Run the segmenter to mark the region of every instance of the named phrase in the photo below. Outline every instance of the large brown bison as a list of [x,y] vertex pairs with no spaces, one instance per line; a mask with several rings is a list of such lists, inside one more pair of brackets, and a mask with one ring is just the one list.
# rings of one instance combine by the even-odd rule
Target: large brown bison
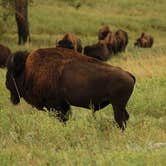
[[0,67],[3,68],[6,66],[7,60],[11,53],[10,49],[9,48],[5,46],[0,44]]
[[134,44],[135,46],[145,48],[151,48],[153,44],[154,40],[152,36],[149,35],[144,32],[143,32],[139,38],[138,38]]
[[87,46],[84,47],[84,54],[91,57],[104,61],[105,61],[109,59],[111,54],[110,53],[104,40],[100,40],[98,43],[93,45]]
[[128,43],[128,36],[127,32],[126,32],[123,30],[120,29],[115,32],[115,36],[117,41],[118,51],[119,52],[125,51],[126,47]]
[[114,117],[120,128],[124,131],[124,126],[129,117],[126,107],[128,101],[133,91],[135,81],[135,77],[128,72],[123,70],[120,68],[109,65],[90,57],[85,56],[73,50],[62,48],[48,48],[44,49],[39,49],[27,55],[26,53],[18,52],[9,58],[7,67],[6,82],[6,86],[10,93],[12,103],[17,105],[20,101],[20,97],[22,97],[30,104],[38,109],[43,110],[44,108],[56,110],[59,114],[59,118],[64,121],[67,120],[66,116],[70,109],[70,105],[86,108],[92,108],[96,111],[105,107],[110,104],[112,104],[114,111]]
[[66,33],[61,40],[60,40],[56,43],[56,47],[60,47],[65,48],[73,49],[79,52],[82,52],[82,46],[81,41],[77,36],[72,33]]
[[110,26],[105,25],[99,29],[98,34],[98,39],[100,40],[104,40],[108,33],[112,32],[111,31],[109,27]]

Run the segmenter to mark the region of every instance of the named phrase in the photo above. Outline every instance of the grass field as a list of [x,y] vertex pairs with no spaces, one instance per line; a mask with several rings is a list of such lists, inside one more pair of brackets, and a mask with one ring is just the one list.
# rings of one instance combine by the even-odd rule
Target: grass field
[[[127,107],[130,117],[126,131],[123,133],[113,125],[113,111],[111,105],[96,113],[96,119],[93,118],[91,111],[77,107],[72,107],[73,114],[70,120],[64,125],[54,118],[51,113],[38,111],[30,106],[23,99],[18,106],[14,106],[10,103],[9,94],[5,86],[5,81],[6,69],[0,69],[0,166],[15,166],[62,165],[69,166],[78,165],[117,166],[121,165],[142,166],[146,165],[151,166],[166,166],[166,75],[166,14],[165,10],[166,0],[113,0],[105,0],[101,1],[97,0],[58,0],[49,0],[45,1],[39,0],[34,0],[29,9],[29,18],[32,42],[24,46],[17,46],[17,32],[15,22],[11,15],[6,24],[3,24],[4,33],[0,35],[0,43],[9,46],[13,51],[25,49],[32,50],[41,47],[49,47],[54,46],[55,40],[62,36],[66,32],[70,31],[75,33],[81,38],[83,45],[95,43],[97,40],[97,32],[102,24],[108,24],[112,30],[121,28],[127,31],[129,35],[129,44],[125,53],[121,54],[110,59],[107,63],[122,67],[135,75],[137,80],[134,92],[131,97]],[[137,49],[133,47],[134,40],[139,36],[142,31],[148,32],[154,36],[155,42],[154,47],[150,49]],[[79,3],[82,5],[78,10],[74,8]]]

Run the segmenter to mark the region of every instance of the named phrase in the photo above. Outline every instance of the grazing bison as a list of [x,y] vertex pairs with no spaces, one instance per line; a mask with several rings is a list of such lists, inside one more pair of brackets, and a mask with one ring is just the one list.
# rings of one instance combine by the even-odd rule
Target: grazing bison
[[111,54],[116,54],[118,51],[118,43],[114,33],[113,32],[109,32],[111,33],[108,33],[104,41],[105,41],[105,42],[110,53]]
[[115,32],[115,36],[117,41],[118,52],[126,51],[125,50],[125,49],[128,43],[128,36],[127,32],[124,31],[120,29],[121,30],[119,30]]
[[82,46],[81,41],[78,37],[77,39],[77,36],[71,33],[66,33],[63,38],[56,43],[56,47],[61,47],[66,48],[73,49],[79,52],[82,52]]
[[111,32],[109,26],[106,25],[104,26],[103,27],[99,29],[98,34],[98,39],[100,40],[104,40],[107,35],[107,34]]
[[148,41],[144,38],[138,38],[136,42],[135,41],[135,46],[144,48],[148,48],[149,46],[149,45]]
[[43,110],[45,106],[49,110],[57,110],[60,120],[67,121],[66,115],[70,109],[70,105],[86,108],[92,108],[96,111],[110,104],[112,104],[114,111],[114,117],[120,128],[124,131],[124,126],[129,117],[126,107],[128,101],[133,91],[135,81],[135,77],[128,72],[123,70],[120,68],[109,65],[90,57],[85,56],[73,50],[62,48],[48,48],[44,49],[39,49],[27,55],[26,53],[18,52],[9,58],[7,67],[6,82],[6,87],[10,92],[12,104],[18,104],[20,101],[20,97],[22,97],[30,104],[38,109]]
[[136,46],[144,48],[151,48],[153,44],[154,40],[152,36],[149,35],[144,32],[143,32],[139,38],[138,38],[134,44]]
[[11,53],[10,49],[9,48],[5,46],[0,44],[0,67],[3,68],[6,66],[7,60]]
[[100,40],[98,43],[90,46],[85,46],[84,50],[84,54],[91,57],[104,61],[108,60],[108,59],[110,56],[111,55],[109,51],[105,42],[106,41]]

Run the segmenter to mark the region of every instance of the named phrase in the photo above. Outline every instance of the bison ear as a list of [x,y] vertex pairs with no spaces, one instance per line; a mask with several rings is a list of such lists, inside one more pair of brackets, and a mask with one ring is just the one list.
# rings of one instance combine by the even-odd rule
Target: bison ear
[[19,76],[24,69],[25,68],[25,64],[27,57],[29,53],[26,51],[19,51],[15,53],[14,54],[11,59],[11,63],[13,75],[15,77]]

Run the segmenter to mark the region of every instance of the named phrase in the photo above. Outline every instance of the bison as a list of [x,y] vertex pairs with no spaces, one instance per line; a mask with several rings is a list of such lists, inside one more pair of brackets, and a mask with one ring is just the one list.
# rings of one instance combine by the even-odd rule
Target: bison
[[68,114],[71,105],[90,109],[93,108],[94,112],[107,106],[107,105],[112,104],[114,112],[114,117],[119,127],[124,130],[126,122],[129,117],[126,107],[128,101],[133,91],[135,82],[135,77],[130,73],[121,69],[121,68],[112,66],[104,63],[96,59],[81,54],[73,50],[58,47],[60,48],[49,48],[39,49],[28,54],[24,52],[17,52],[9,58],[7,66],[6,82],[6,86],[10,93],[10,97],[13,104],[19,104],[21,96],[30,104],[40,110],[46,109],[51,110],[56,110],[60,119],[63,121],[67,120],[66,114]]
[[11,52],[9,48],[5,46],[0,44],[0,67],[2,68],[6,67],[8,57],[10,56]]
[[114,33],[112,32],[110,32],[110,34],[109,32],[104,40],[110,53],[110,54],[114,54],[118,53],[118,43]]
[[104,40],[100,40],[98,43],[93,45],[87,46],[84,47],[84,54],[91,57],[104,61],[108,60],[108,59],[110,56],[111,55]]
[[78,37],[77,39],[77,36],[72,33],[66,33],[61,40],[60,40],[56,43],[56,47],[61,47],[66,48],[73,49],[79,52],[82,52],[82,46],[81,41]]
[[115,32],[115,36],[117,41],[118,52],[122,52],[123,51],[124,52],[128,43],[128,36],[127,32],[126,32],[123,30],[120,29]]
[[138,38],[134,44],[135,46],[145,48],[151,48],[154,42],[154,41],[153,37],[149,35],[144,32],[143,32],[139,38]]
[[98,39],[100,40],[104,40],[108,33],[112,32],[111,31],[109,27],[110,26],[105,25],[99,29],[98,34]]

